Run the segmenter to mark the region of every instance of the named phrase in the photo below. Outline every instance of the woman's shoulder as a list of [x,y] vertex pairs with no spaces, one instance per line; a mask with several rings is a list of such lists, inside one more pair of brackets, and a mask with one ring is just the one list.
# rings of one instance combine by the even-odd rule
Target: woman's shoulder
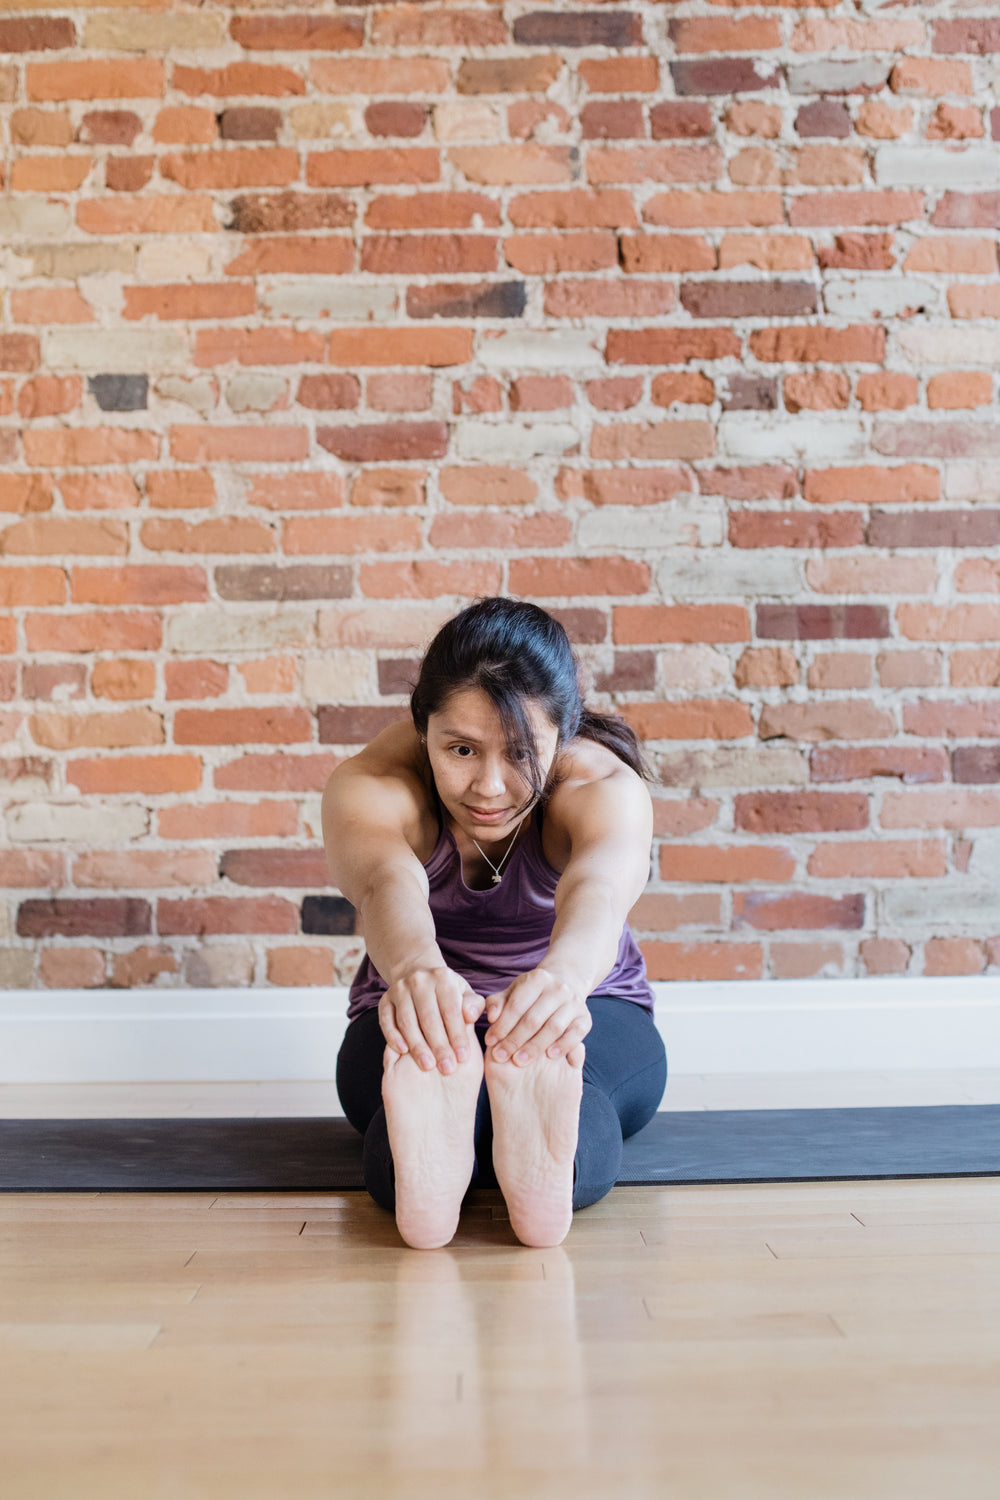
[[593,741],[577,737],[561,750],[554,769],[554,785],[546,803],[544,821],[547,849],[551,848],[559,861],[566,858],[573,840],[582,833],[590,834],[604,826],[609,830],[643,829],[651,814],[651,799],[643,779],[610,749]]
[[331,774],[324,793],[324,804],[328,809],[342,808],[354,822],[374,821],[398,824],[411,844],[425,845],[437,822],[433,791],[425,753],[412,721],[402,719],[382,730],[363,750],[341,763]]

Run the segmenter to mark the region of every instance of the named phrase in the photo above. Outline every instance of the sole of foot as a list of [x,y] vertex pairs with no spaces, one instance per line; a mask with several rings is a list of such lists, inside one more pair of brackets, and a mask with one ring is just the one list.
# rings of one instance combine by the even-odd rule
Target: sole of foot
[[396,1223],[403,1240],[414,1249],[432,1249],[449,1244],[457,1228],[462,1200],[470,1182],[475,1162],[474,1133],[476,1107],[483,1076],[482,1052],[470,1026],[467,1059],[450,1075],[420,1069],[411,1056],[385,1050],[382,1091],[395,1174]]
[[581,1064],[572,1066],[565,1058],[550,1059],[544,1055],[521,1067],[510,1061],[498,1063],[488,1050],[484,1067],[493,1123],[493,1161],[498,1182],[505,1199],[513,1230],[523,1244],[535,1247],[555,1247],[565,1238],[572,1221],[573,1168],[578,1136],[582,1078],[582,1047],[577,1050]]

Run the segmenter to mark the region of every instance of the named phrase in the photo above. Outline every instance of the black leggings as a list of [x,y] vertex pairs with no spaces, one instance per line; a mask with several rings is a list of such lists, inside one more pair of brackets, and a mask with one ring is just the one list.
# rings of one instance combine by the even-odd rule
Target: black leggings
[[[621,1161],[623,1140],[641,1129],[655,1114],[665,1089],[667,1066],[664,1045],[649,1011],[634,1002],[596,995],[587,1001],[594,1025],[587,1036],[573,1198],[574,1210],[604,1198],[616,1181]],[[375,1009],[364,1012],[349,1024],[337,1060],[337,1088],[347,1119],[364,1137],[364,1171],[366,1187],[376,1202],[392,1212],[395,1207],[394,1172],[381,1093],[385,1044]],[[476,1163],[471,1186],[496,1187],[492,1164],[492,1121],[485,1082],[479,1094],[475,1124]],[[477,1028],[480,1044],[484,1046],[485,1027]]]

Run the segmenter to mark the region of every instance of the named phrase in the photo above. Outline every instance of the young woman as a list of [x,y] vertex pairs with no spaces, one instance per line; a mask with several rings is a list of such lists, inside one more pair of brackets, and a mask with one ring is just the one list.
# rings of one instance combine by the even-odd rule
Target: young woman
[[442,1246],[452,1238],[470,1181],[500,1185],[516,1235],[527,1245],[557,1245],[569,1229],[573,1211],[606,1195],[619,1173],[623,1139],[645,1125],[658,1108],[666,1080],[666,1058],[652,1015],[652,992],[625,917],[648,880],[652,816],[638,744],[624,721],[588,712],[580,700],[574,656],[562,626],[536,605],[489,597],[462,611],[442,628],[427,651],[411,699],[412,721],[392,726],[332,774],[323,797],[324,838],[333,881],[358,910],[368,950],[351,987],[348,1029],[338,1058],[337,1085],[346,1116],[364,1136],[365,1183],[375,1200],[394,1212],[402,1238],[418,1249]]

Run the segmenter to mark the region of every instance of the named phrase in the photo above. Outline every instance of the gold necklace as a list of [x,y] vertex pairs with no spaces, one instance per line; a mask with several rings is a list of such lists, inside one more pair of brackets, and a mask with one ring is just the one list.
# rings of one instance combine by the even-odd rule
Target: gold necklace
[[505,852],[498,865],[494,865],[486,853],[473,837],[472,841],[493,872],[490,882],[495,886],[500,884],[502,879],[501,871],[515,844],[521,825],[519,823]]

